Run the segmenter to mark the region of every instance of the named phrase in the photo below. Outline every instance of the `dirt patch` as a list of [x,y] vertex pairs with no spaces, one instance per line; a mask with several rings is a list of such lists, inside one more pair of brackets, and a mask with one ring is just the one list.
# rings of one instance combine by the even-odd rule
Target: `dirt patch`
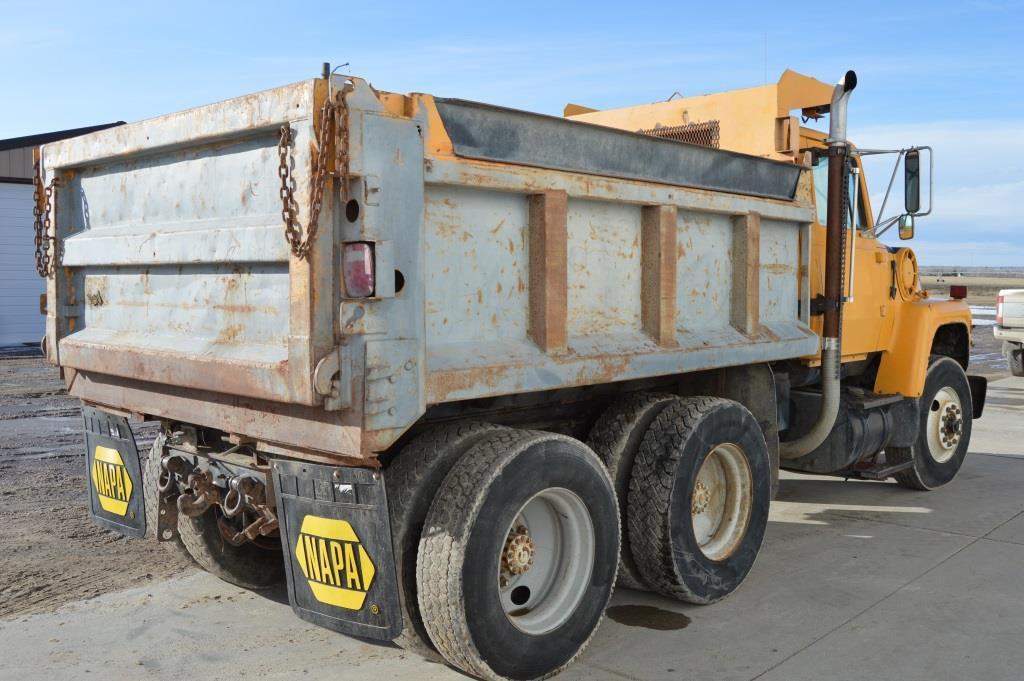
[[[88,517],[82,424],[78,400],[67,395],[56,371],[40,357],[0,358],[0,618],[51,610],[65,604],[195,570],[194,564],[174,546],[147,540],[130,540],[96,526]],[[147,452],[156,432],[154,425],[132,423],[140,451]]]

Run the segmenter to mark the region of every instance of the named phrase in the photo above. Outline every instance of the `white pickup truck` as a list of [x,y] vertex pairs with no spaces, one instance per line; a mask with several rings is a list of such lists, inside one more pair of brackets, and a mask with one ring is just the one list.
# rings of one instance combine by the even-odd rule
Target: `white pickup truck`
[[993,331],[995,338],[1003,341],[1003,352],[1006,357],[1014,376],[1024,376],[1024,289],[1009,289],[1000,291],[997,299],[996,318],[996,324]]

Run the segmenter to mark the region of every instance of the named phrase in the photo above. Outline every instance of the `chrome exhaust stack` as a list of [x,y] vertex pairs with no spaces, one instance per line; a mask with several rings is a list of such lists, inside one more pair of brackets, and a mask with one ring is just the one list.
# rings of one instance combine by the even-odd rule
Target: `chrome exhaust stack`
[[821,368],[822,400],[818,418],[810,430],[800,438],[780,444],[780,458],[789,460],[799,458],[812,452],[825,441],[831,432],[837,418],[840,404],[841,340],[842,323],[843,287],[845,277],[845,228],[848,198],[846,189],[849,146],[847,135],[847,109],[850,96],[857,83],[856,73],[851,70],[835,85],[830,106],[830,131],[828,140],[829,150],[825,266],[824,315],[822,329]]

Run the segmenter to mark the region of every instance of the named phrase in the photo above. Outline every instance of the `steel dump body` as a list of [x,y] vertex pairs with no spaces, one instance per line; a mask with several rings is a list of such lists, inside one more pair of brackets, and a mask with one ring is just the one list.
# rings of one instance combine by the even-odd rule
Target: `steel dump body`
[[[361,80],[308,81],[48,145],[41,152],[45,183],[59,177],[54,217],[62,262],[48,285],[48,353],[62,367],[73,395],[105,408],[216,428],[301,457],[367,459],[384,450],[423,415],[428,405],[668,375],[805,356],[816,351],[818,340],[809,327],[809,224],[813,218],[807,174],[798,166],[573,122],[422,95],[379,94]],[[307,259],[294,256],[285,239],[279,177],[280,126],[290,123],[295,143],[288,153],[301,225],[307,226],[320,106],[348,81],[354,89],[346,95],[351,202],[341,201],[338,176],[327,178],[318,232]],[[347,299],[341,276],[341,243],[358,241],[374,244],[376,290],[373,298]]]

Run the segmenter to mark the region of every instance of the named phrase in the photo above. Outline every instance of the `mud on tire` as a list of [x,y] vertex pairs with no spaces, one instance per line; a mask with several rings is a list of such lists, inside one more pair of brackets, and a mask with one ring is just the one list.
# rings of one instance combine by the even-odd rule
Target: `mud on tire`
[[[484,679],[536,679],[549,677],[572,663],[589,642],[602,617],[614,585],[619,551],[618,513],[611,481],[599,458],[580,441],[550,433],[509,430],[489,436],[470,449],[453,467],[436,495],[423,528],[417,563],[418,596],[424,622],[435,647],[452,666]],[[514,536],[540,528],[541,523],[522,529],[520,523],[534,503],[545,503],[547,495],[566,500],[565,528],[550,536],[558,537],[545,557],[541,543],[524,576],[547,559],[557,567],[534,574],[551,576],[547,586],[539,588],[520,606],[511,594],[517,610],[508,610],[504,599],[509,586],[502,582]],[[557,524],[561,511],[541,514]],[[589,567],[589,576],[581,576],[579,565]]]
[[[628,503],[629,534],[633,556],[648,586],[666,596],[697,604],[717,602],[735,590],[748,575],[760,548],[767,522],[771,491],[770,456],[761,430],[754,416],[739,403],[719,397],[679,397],[656,417],[643,440],[633,468]],[[708,521],[720,517],[718,525]]]
[[618,585],[638,590],[648,590],[633,558],[628,538],[627,506],[630,478],[635,458],[643,438],[652,422],[660,412],[676,398],[671,394],[639,392],[623,396],[609,407],[597,420],[587,439],[587,443],[604,462],[612,479],[620,509],[620,523],[622,531]]
[[228,527],[219,507],[214,506],[196,518],[190,518],[184,514],[178,515],[178,529],[181,541],[185,549],[202,568],[226,582],[248,589],[266,589],[284,581],[285,572],[284,557],[278,537],[259,538],[261,543],[247,542],[237,547],[229,543],[226,534],[236,531]]
[[403,648],[429,658],[440,660],[426,630],[419,609],[416,584],[416,560],[423,525],[436,492],[450,469],[467,450],[486,436],[502,430],[500,426],[478,422],[462,422],[434,427],[417,437],[402,448],[397,457],[385,472],[388,489],[389,511],[396,570],[403,621],[403,631],[393,642]]

